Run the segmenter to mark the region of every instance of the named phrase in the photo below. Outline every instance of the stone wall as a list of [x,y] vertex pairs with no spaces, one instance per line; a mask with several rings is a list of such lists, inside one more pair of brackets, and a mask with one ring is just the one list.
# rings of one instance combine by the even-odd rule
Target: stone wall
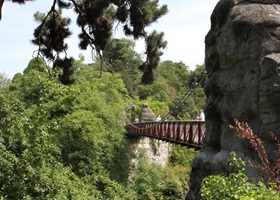
[[[279,138],[280,130],[280,34],[280,0],[220,0],[213,11],[211,18],[211,28],[205,39],[205,63],[209,78],[206,84],[205,89],[207,100],[205,107],[206,123],[206,135],[203,147],[195,159],[192,167],[190,191],[186,198],[191,200],[196,199],[200,199],[199,192],[202,179],[207,175],[225,172],[229,172],[228,163],[229,152],[234,151],[245,160],[251,159],[254,162],[259,162],[255,152],[246,141],[238,139],[235,132],[229,129],[228,125],[233,123],[233,119],[236,118],[241,121],[246,121],[255,133],[264,140],[269,155],[273,156],[275,149],[275,144],[272,140],[269,135],[270,130],[274,131]],[[246,171],[249,176],[257,176],[257,170],[248,167]]]

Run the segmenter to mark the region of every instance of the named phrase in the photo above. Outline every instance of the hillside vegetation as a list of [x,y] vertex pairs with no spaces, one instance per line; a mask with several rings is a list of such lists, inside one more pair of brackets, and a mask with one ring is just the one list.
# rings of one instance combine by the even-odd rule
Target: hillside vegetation
[[[0,153],[0,195],[1,199],[146,199],[184,199],[187,191],[192,160],[197,152],[193,150],[174,145],[168,165],[164,168],[149,164],[143,154],[138,159],[139,165],[135,171],[131,172],[129,164],[133,155],[128,152],[124,126],[129,120],[129,116],[132,105],[137,105],[137,114],[143,102],[147,102],[155,113],[163,115],[170,111],[174,104],[192,85],[204,67],[199,65],[193,72],[183,63],[174,63],[170,61],[161,62],[155,73],[156,78],[153,84],[147,85],[141,85],[141,72],[138,68],[142,57],[133,50],[134,43],[128,39],[112,40],[105,54],[107,65],[97,59],[95,63],[89,65],[83,64],[83,57],[75,61],[71,69],[70,80],[67,85],[61,83],[61,71],[56,68],[47,67],[41,58],[33,58],[22,74],[16,74],[10,82],[1,75],[0,110]],[[185,120],[196,117],[198,109],[204,106],[205,98],[201,84],[195,91],[172,115],[171,119]],[[132,178],[128,178],[132,173]]]

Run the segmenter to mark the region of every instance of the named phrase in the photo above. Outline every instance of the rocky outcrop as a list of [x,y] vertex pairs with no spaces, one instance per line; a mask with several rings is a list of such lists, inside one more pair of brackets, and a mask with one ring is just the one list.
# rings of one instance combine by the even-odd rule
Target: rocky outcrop
[[144,103],[142,104],[142,108],[139,118],[139,122],[144,122],[155,121],[155,114],[153,112],[149,107],[148,103]]
[[[241,121],[246,121],[255,133],[259,135],[265,142],[269,156],[274,154],[275,146],[269,135],[270,130],[274,131],[279,138],[280,130],[280,29],[280,0],[220,0],[213,11],[211,18],[211,28],[205,39],[206,50],[205,53],[205,63],[209,78],[205,87],[205,92],[207,96],[207,102],[205,107],[206,123],[206,135],[203,146],[193,163],[191,175],[191,181],[190,190],[186,198],[190,200],[199,199],[199,191],[202,179],[207,175],[225,172],[229,172],[228,163],[228,156],[230,151],[236,151],[238,155],[242,157],[246,160],[250,159],[254,162],[258,162],[257,156],[248,143],[248,142],[238,139],[235,132],[228,127],[229,124],[233,124],[233,119],[236,118]],[[254,169],[248,167],[246,170],[249,176],[256,176],[258,172]]]
[[[129,139],[128,137],[129,144],[131,147],[133,154],[138,158],[141,153],[142,152],[143,152],[149,163],[157,165],[163,167],[165,167],[168,162],[168,160],[170,156],[172,148],[172,144],[171,143],[155,139],[146,137],[130,137]],[[132,162],[132,166],[136,167],[137,165],[137,159],[132,159],[131,164]]]

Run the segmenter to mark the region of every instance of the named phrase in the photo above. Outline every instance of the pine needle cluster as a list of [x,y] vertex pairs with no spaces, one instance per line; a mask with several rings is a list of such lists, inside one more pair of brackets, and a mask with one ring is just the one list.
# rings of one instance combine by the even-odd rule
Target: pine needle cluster
[[[101,58],[106,47],[112,36],[114,26],[122,25],[122,28],[126,36],[130,36],[136,39],[143,38],[146,43],[146,61],[139,67],[143,72],[142,82],[146,84],[152,83],[154,79],[153,71],[157,66],[162,54],[161,50],[166,47],[167,42],[163,40],[163,33],[158,33],[154,31],[150,35],[145,29],[168,12],[167,5],[159,5],[159,0],[99,0],[53,0],[52,6],[47,14],[37,12],[34,16],[39,25],[34,31],[34,35],[33,44],[38,45],[38,55],[56,64],[62,60],[61,55],[67,56],[67,50],[68,46],[65,40],[72,34],[69,27],[71,20],[62,16],[62,10],[67,9],[73,9],[77,17],[77,24],[80,29],[79,38],[79,47],[85,51],[88,47],[96,51]],[[12,0],[13,3],[23,4],[30,0]],[[57,67],[64,69],[64,66],[53,65]],[[0,0],[0,5],[3,4],[4,0]],[[73,66],[67,66],[68,69]]]

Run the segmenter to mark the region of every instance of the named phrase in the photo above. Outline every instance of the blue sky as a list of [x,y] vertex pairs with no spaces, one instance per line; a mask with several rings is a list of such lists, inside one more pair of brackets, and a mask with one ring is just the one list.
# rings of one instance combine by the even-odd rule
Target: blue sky
[[[170,60],[174,62],[183,62],[193,70],[197,64],[204,64],[204,38],[210,28],[210,16],[215,6],[219,0],[202,0],[198,1],[192,0],[159,0],[160,4],[167,4],[169,10],[168,14],[159,19],[149,30],[154,30],[165,32],[165,39],[168,43],[161,60]],[[16,72],[23,72],[37,47],[31,44],[33,37],[33,31],[38,25],[34,20],[33,14],[37,11],[46,12],[51,8],[52,0],[38,0],[34,2],[29,2],[23,6],[5,1],[2,13],[2,21],[0,21],[0,72],[5,72],[11,79]],[[78,54],[83,54],[86,58],[85,63],[91,63],[91,50],[81,51],[78,47],[78,28],[73,20],[71,26],[73,34],[67,41],[69,45],[68,55],[78,59]],[[144,45],[143,41],[136,41],[136,50],[139,54],[144,52]],[[65,15],[71,18],[72,12],[66,12]],[[115,37],[122,37],[121,33],[117,33]]]

